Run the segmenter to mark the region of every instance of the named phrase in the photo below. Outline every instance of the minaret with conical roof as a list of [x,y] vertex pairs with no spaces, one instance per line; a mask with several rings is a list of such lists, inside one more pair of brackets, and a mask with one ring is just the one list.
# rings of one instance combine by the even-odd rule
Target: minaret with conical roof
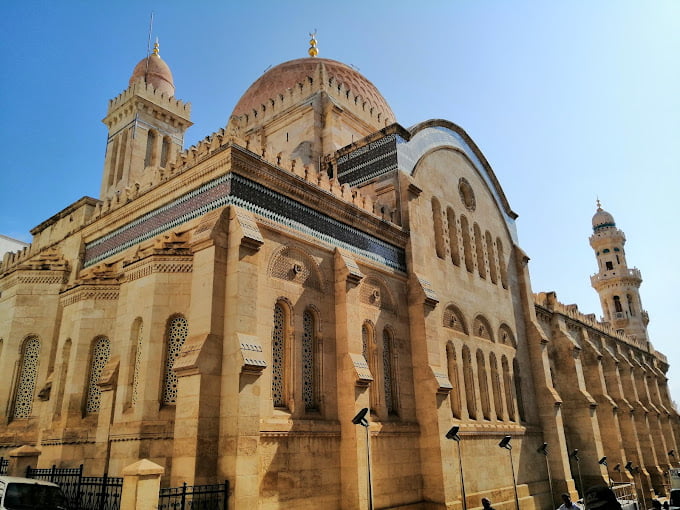
[[591,277],[591,285],[599,293],[605,321],[635,340],[642,347],[648,347],[647,325],[649,321],[647,312],[643,310],[639,292],[639,288],[642,281],[641,272],[636,268],[628,269],[624,248],[626,240],[625,235],[621,230],[617,229],[613,216],[608,212],[602,209],[598,199],[597,204],[597,210],[592,220],[593,234],[590,238],[590,245],[595,251],[598,264],[598,272]]
[[167,166],[183,148],[185,131],[192,125],[190,121],[191,105],[174,98],[175,89],[172,74],[169,67],[160,57],[158,41],[156,41],[152,54],[144,58],[135,67],[129,81],[129,87],[115,99],[110,100],[107,115],[103,120],[109,129],[105,162],[100,195],[101,200],[110,199],[127,190],[143,188],[154,172]]

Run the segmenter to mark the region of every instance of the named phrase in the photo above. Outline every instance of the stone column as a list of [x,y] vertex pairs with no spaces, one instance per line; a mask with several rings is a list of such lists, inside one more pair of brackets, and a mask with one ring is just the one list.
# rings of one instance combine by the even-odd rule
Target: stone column
[[161,475],[162,476],[164,472],[164,468],[146,459],[141,460],[126,467],[121,471],[124,478],[123,483],[120,508],[126,509],[145,510],[157,510],[158,506]]
[[9,463],[7,471],[8,476],[25,477],[27,468],[30,467],[36,468],[38,463],[38,459],[41,454],[41,450],[31,446],[25,445],[9,452]]

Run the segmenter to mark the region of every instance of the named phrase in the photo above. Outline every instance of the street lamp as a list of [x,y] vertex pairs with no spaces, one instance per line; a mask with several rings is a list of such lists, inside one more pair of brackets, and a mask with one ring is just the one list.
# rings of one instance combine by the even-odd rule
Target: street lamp
[[609,481],[609,485],[610,489],[612,487],[612,483],[608,468],[607,459],[607,457],[605,456],[598,461],[598,464],[603,465],[607,468],[607,473]]
[[551,475],[550,467],[548,457],[548,443],[544,442],[537,450],[537,452],[542,454],[545,456],[547,472],[549,481],[550,492],[551,502],[554,508],[555,507],[554,494]]
[[509,453],[510,460],[512,473],[514,493],[515,497],[516,505],[516,509],[520,510],[517,489],[514,469],[514,465],[512,457],[512,446],[510,445],[511,437],[510,435],[506,435],[499,443],[498,445],[500,448],[507,449]]
[[578,449],[574,449],[570,455],[570,457],[575,459],[577,464],[577,470],[579,479],[580,497],[584,497],[582,478],[580,468],[580,459],[578,455]]
[[366,432],[367,458],[368,487],[368,494],[369,510],[373,510],[373,496],[372,491],[371,468],[370,449],[369,424],[366,416],[369,410],[368,408],[364,408],[352,419],[352,423],[364,427]]
[[463,471],[461,451],[460,442],[460,437],[458,434],[460,427],[458,426],[454,426],[446,433],[445,437],[456,442],[458,449],[459,469],[461,482],[462,496],[463,510],[467,510]]
[[[645,510],[647,510],[645,497],[644,494],[644,488],[642,484],[642,479],[640,473],[640,468],[632,466],[632,461],[628,461],[625,466],[625,468],[633,477],[634,482],[635,480],[635,474],[639,474],[640,484],[640,490],[639,492],[642,496],[642,505]],[[636,495],[639,493],[636,491]]]

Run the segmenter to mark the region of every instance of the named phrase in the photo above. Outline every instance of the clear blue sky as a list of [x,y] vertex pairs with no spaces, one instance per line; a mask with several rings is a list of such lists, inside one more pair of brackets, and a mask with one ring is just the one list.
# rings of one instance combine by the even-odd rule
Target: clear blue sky
[[642,300],[651,317],[649,329],[654,347],[669,356],[672,394],[680,400],[680,345],[677,326],[680,243],[676,227],[680,181],[680,1],[441,1],[247,2],[49,1],[7,1],[0,19],[0,61],[2,65],[0,125],[0,234],[30,241],[29,230],[84,195],[98,196],[107,131],[102,123],[108,101],[125,89],[134,65],[145,56],[150,11],[155,11],[154,36],[160,37],[161,55],[174,71],[176,96],[193,104],[193,123],[187,138],[188,146],[224,126],[238,98],[268,66],[306,56],[309,32],[317,28],[321,56],[356,66],[383,94],[404,127],[432,118],[447,118],[463,127],[486,155],[518,216],[520,246],[529,254],[533,291],[555,290],[563,303],[577,303],[582,312],[601,314],[599,300],[588,279],[597,267],[588,240],[597,195],[627,236],[627,262],[643,271]]

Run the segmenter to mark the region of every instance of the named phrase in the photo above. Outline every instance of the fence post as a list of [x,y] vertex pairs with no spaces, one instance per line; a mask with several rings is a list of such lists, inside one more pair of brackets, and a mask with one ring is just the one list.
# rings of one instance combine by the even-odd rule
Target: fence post
[[225,479],[224,484],[224,499],[223,510],[228,510],[229,487],[229,481]]
[[181,497],[181,507],[180,505],[181,510],[185,510],[186,498],[187,487],[187,483],[185,482],[183,482],[182,492]]
[[10,460],[7,471],[8,476],[25,477],[26,475],[27,468],[31,466],[37,466],[38,461],[41,451],[34,447],[25,445],[13,450],[9,453],[10,457]]
[[122,469],[122,474],[124,478],[122,491],[120,508],[124,509],[147,510],[157,510],[159,500],[160,480],[165,470],[163,467],[152,462],[147,459],[143,459]]

